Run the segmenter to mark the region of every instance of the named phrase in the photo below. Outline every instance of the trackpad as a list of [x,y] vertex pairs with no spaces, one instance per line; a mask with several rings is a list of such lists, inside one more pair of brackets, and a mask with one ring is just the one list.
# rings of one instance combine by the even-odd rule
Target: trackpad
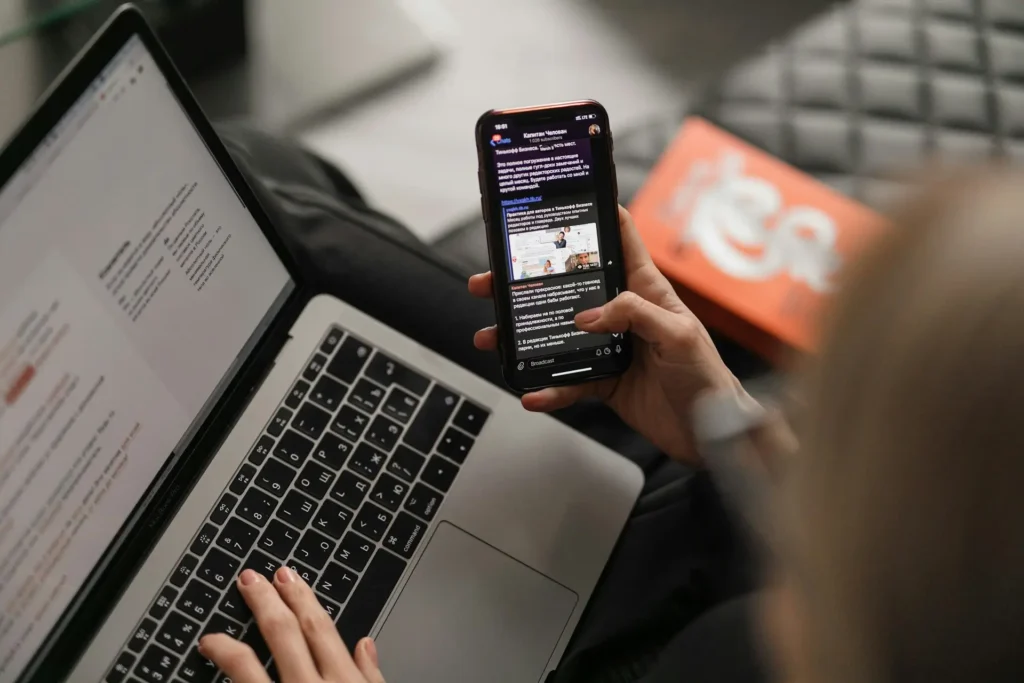
[[376,640],[382,671],[388,683],[450,683],[454,681],[487,681],[491,683],[525,683],[539,680],[578,600],[575,593],[445,521],[439,526]]

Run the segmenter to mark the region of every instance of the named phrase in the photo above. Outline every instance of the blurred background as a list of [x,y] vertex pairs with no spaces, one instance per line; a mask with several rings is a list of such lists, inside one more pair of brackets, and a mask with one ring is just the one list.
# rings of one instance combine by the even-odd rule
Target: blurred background
[[[245,119],[261,127],[293,136],[349,173],[371,202],[400,220],[425,241],[435,242],[475,219],[479,207],[473,134],[475,119],[486,109],[595,97],[608,107],[615,132],[643,130],[650,121],[680,121],[691,95],[732,65],[833,3],[820,0],[402,0],[152,0],[140,2],[212,119]],[[9,136],[56,75],[118,3],[105,0],[0,0],[0,138]]]

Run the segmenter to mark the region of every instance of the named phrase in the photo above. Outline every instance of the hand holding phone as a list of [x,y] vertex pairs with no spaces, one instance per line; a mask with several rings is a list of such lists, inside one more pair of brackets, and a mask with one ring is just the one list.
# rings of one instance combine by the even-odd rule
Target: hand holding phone
[[[691,420],[692,407],[698,396],[709,390],[745,392],[721,359],[705,328],[679,298],[672,286],[652,261],[628,213],[620,208],[619,217],[623,255],[623,270],[629,289],[595,311],[583,311],[575,320],[582,329],[603,334],[632,330],[635,357],[631,366],[622,374],[578,385],[553,387],[525,394],[522,399],[524,407],[532,411],[548,412],[569,406],[585,398],[596,397],[606,402],[622,419],[670,457],[698,465]],[[469,278],[469,291],[476,296],[490,299],[494,290],[492,273],[485,273]],[[474,342],[481,350],[497,350],[499,337],[496,327],[477,331]]]
[[589,332],[578,328],[573,320],[580,311],[601,306],[626,289],[617,211],[617,188],[608,118],[603,106],[592,100],[554,105],[488,112],[479,119],[476,127],[482,209],[486,224],[499,336],[498,345],[504,380],[514,391],[525,392],[551,386],[576,384],[621,374],[632,362],[632,342],[627,332]]

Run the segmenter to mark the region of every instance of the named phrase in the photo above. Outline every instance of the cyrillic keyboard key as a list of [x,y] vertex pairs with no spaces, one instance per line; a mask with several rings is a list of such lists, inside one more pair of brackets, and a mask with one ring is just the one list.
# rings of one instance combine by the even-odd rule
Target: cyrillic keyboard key
[[353,442],[358,441],[369,421],[368,417],[348,405],[342,407],[330,426],[331,431]]
[[275,515],[275,517],[289,523],[299,529],[303,529],[316,510],[316,502],[301,493],[294,491],[290,491],[285,497]]
[[277,520],[272,520],[258,542],[260,548],[282,561],[286,559],[299,538],[299,533]]
[[203,634],[221,633],[237,640],[241,638],[243,634],[243,627],[238,623],[219,613],[215,613],[203,629]]
[[182,655],[186,654],[192,642],[199,633],[199,624],[174,610],[161,627],[156,636],[156,641],[172,651]]
[[310,394],[310,400],[325,409],[332,414],[341,404],[347,392],[345,385],[328,376],[323,376],[317,382]]
[[256,481],[256,485],[276,497],[280,497],[289,486],[296,473],[294,470],[274,459],[270,459],[264,465],[257,476]]
[[219,610],[236,621],[242,624],[246,624],[252,617],[251,612],[241,595],[235,582],[232,582],[223,598],[219,604]]
[[410,483],[414,481],[426,461],[426,457],[417,453],[404,445],[399,445],[390,458],[387,467],[387,471],[401,478]]
[[392,388],[383,406],[383,412],[399,422],[403,424],[407,424],[419,403],[419,399],[414,397],[404,390],[396,386]]
[[336,542],[324,535],[312,530],[307,530],[293,552],[296,559],[318,570],[323,568],[334,549]]
[[226,524],[217,539],[215,544],[240,558],[245,558],[259,534],[259,529],[233,516]]
[[378,415],[373,421],[367,431],[365,439],[369,442],[382,449],[386,452],[390,452],[394,447],[402,433],[402,427],[392,420],[386,417]]
[[195,574],[204,580],[220,589],[224,589],[232,580],[242,561],[231,557],[215,547],[209,553]]
[[288,430],[273,450],[274,455],[281,460],[295,467],[300,467],[313,449],[314,442],[297,432],[292,430]]
[[154,644],[150,644],[134,669],[134,674],[144,681],[151,683],[165,683],[169,680],[181,658]]
[[385,454],[373,447],[365,443],[361,443],[356,449],[348,464],[348,468],[372,480],[375,478],[382,468],[387,458]]
[[353,529],[373,540],[380,542],[392,519],[393,515],[385,510],[373,504],[368,502],[361,508],[356,517],[353,525]]
[[361,638],[368,635],[383,607],[405,570],[406,562],[402,559],[386,550],[378,549],[337,623],[340,636],[351,651]]
[[350,403],[363,410],[372,414],[383,399],[385,394],[385,390],[373,383],[365,379],[360,379],[353,388],[348,399]]
[[359,576],[338,564],[331,562],[325,569],[316,586],[316,591],[340,603],[344,603],[358,580]]
[[331,418],[331,414],[311,403],[307,402],[297,412],[292,422],[292,426],[300,433],[312,439],[316,439],[320,437],[329,422]]
[[336,540],[340,539],[352,518],[353,512],[332,501],[328,500],[323,502],[313,521],[313,528],[332,537]]
[[262,636],[257,625],[253,623],[248,628],[241,641],[243,643],[252,648],[255,653],[258,660],[265,665],[271,659],[271,654],[268,646]]
[[315,593],[316,597],[327,614],[331,617],[332,621],[336,620],[339,616],[341,611],[338,604],[320,595]]
[[431,453],[434,446],[459,400],[457,395],[436,384],[430,391],[415,418],[403,438],[404,443],[425,454]]
[[302,580],[310,586],[314,585],[318,577],[318,573],[306,566],[294,560],[290,560],[287,564]]
[[460,464],[464,463],[468,454],[474,443],[474,439],[454,428],[448,428],[437,446],[437,452]]
[[426,524],[404,512],[400,512],[385,537],[383,542],[385,547],[397,553],[407,559],[411,558],[426,531]]
[[405,504],[405,508],[422,519],[428,522],[432,521],[437,510],[443,500],[443,495],[418,482],[413,488],[411,493]]
[[277,505],[277,500],[268,494],[256,488],[252,488],[247,491],[238,505],[235,515],[258,527],[264,527]]
[[338,482],[332,490],[330,496],[353,510],[358,508],[362,502],[370,488],[368,483],[346,469],[339,475]]
[[335,474],[326,468],[314,462],[310,461],[305,464],[295,483],[295,487],[317,500],[324,498],[334,482]]
[[353,382],[366,362],[371,352],[371,348],[354,337],[348,336],[342,343],[333,359],[329,363],[327,369],[328,373],[348,384]]
[[369,561],[374,548],[373,544],[353,532],[350,532],[346,534],[334,556],[334,559],[359,572],[363,571]]
[[482,408],[465,399],[460,406],[453,419],[453,424],[464,430],[475,437],[479,435],[490,413]]
[[281,565],[281,561],[276,559],[257,550],[254,550],[243,564],[242,570],[251,569],[256,572],[265,577],[268,581],[272,581],[275,573]]
[[385,473],[381,477],[377,482],[371,492],[370,498],[375,502],[393,511],[397,510],[401,504],[409,490],[409,484],[405,483],[390,475]]
[[209,660],[198,652],[197,647],[192,647],[188,655],[182,662],[177,672],[177,675],[183,683],[210,683],[216,674],[217,670],[215,665]]
[[403,387],[418,396],[423,396],[431,382],[426,378],[382,353],[377,351],[366,370],[366,376],[387,388],[395,384]]

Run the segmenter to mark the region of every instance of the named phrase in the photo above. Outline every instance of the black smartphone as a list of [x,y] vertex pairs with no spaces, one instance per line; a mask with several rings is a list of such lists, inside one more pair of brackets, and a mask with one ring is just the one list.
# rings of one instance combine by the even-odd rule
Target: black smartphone
[[612,138],[607,112],[599,103],[589,100],[533,107],[490,111],[479,118],[476,129],[483,217],[486,224],[503,375],[508,387],[520,393],[558,385],[580,383],[625,372],[633,359],[629,334],[585,334],[574,325],[575,314],[604,304],[626,289],[618,215],[618,202]]

